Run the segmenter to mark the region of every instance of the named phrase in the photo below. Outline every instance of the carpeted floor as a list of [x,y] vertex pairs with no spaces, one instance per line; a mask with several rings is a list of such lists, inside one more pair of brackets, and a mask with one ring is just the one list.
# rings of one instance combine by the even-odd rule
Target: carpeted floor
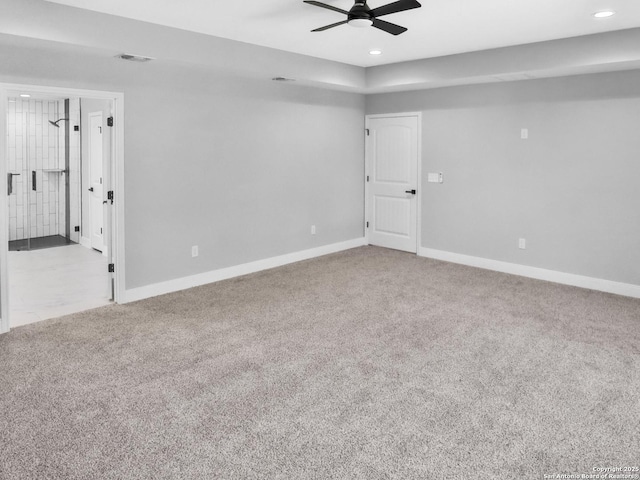
[[13,479],[542,479],[546,474],[593,474],[598,467],[632,467],[640,465],[640,300],[569,287],[451,264],[375,247],[361,248],[127,305],[114,305],[13,330],[0,338],[0,479]]

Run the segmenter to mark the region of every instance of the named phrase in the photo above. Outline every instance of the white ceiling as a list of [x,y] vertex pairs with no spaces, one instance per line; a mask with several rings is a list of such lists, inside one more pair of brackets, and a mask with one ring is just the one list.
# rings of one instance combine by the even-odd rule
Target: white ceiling
[[[386,16],[384,20],[407,27],[408,31],[396,37],[374,28],[355,28],[345,25],[322,32],[310,33],[312,29],[343,20],[344,16],[338,13],[306,4],[301,0],[181,0],[108,0],[46,0],[52,2],[206,34],[365,67],[412,60],[631,28],[640,27],[640,0],[474,0],[420,0],[422,8]],[[326,3],[348,11],[353,4],[353,0],[325,0]],[[608,9],[618,12],[612,18],[595,19],[592,13]],[[372,9],[394,0],[368,0]],[[370,49],[381,49],[383,54],[376,57],[369,55]]]

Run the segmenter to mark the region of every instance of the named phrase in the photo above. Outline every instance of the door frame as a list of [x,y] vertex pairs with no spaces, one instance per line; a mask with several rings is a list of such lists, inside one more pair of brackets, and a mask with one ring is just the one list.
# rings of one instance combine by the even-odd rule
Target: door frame
[[416,254],[419,252],[422,244],[421,239],[421,229],[422,219],[421,210],[422,188],[424,183],[422,179],[422,112],[401,112],[399,113],[365,115],[365,164],[364,187],[364,232],[365,244],[369,246],[369,230],[366,224],[368,220],[370,212],[369,201],[369,183],[366,177],[370,175],[371,154],[369,142],[367,138],[370,127],[370,120],[384,118],[416,117],[417,121],[417,165],[416,222]]
[[[112,102],[112,110],[111,115],[114,119],[114,125],[111,137],[110,186],[114,193],[113,208],[109,209],[105,226],[109,226],[107,247],[110,260],[117,267],[113,274],[106,272],[113,280],[113,298],[116,303],[125,302],[125,254],[124,183],[124,93],[115,92],[35,85],[0,83],[0,209],[6,213],[8,209],[7,187],[8,149],[6,138],[8,99],[12,92],[29,94],[33,97],[75,97],[108,100]],[[0,333],[8,332],[10,328],[8,253],[9,228],[7,220],[0,225]]]

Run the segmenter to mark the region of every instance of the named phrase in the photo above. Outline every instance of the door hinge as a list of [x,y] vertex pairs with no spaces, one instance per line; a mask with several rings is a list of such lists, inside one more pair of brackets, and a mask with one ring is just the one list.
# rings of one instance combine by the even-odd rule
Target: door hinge
[[113,116],[111,116],[107,118],[107,126],[112,127],[114,126],[114,120]]
[[114,263],[110,263],[109,265],[108,263],[108,272],[110,273],[114,273],[115,271],[115,267]]
[[369,179],[369,175],[367,175],[366,178],[366,182],[367,182],[371,181]]
[[370,135],[370,131],[367,127],[365,130],[367,136],[368,136]]
[[369,228],[369,223],[367,220],[366,224],[366,228]]
[[107,200],[109,200],[113,205],[114,199],[114,192],[112,191],[108,191],[107,194]]

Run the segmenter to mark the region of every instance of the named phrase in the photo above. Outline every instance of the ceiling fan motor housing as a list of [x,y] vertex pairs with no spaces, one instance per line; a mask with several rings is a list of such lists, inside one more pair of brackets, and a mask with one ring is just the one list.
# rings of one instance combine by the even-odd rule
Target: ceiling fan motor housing
[[366,3],[366,1],[357,1],[351,9],[348,14],[348,21],[350,22],[354,20],[361,20],[372,21],[373,19],[371,14],[371,10]]

